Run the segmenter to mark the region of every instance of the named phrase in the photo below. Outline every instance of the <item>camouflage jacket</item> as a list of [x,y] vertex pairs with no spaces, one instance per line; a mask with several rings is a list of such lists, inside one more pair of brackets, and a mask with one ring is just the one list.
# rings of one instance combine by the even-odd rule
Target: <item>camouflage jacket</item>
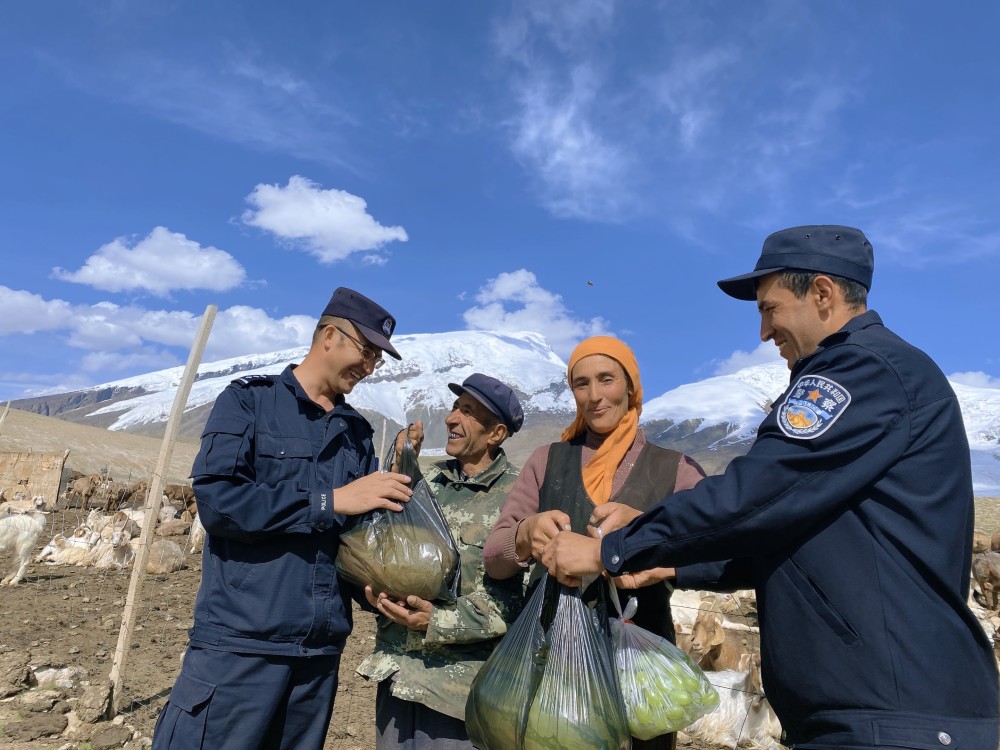
[[382,681],[394,675],[391,693],[400,699],[418,702],[433,710],[464,720],[466,700],[474,677],[523,606],[523,581],[521,576],[498,581],[486,575],[483,560],[483,545],[518,474],[501,450],[489,467],[474,477],[464,477],[455,459],[437,462],[427,473],[427,483],[445,515],[460,552],[462,569],[460,596],[453,605],[434,605],[427,631],[410,630],[378,615],[375,651],[358,666],[357,672],[367,678]]

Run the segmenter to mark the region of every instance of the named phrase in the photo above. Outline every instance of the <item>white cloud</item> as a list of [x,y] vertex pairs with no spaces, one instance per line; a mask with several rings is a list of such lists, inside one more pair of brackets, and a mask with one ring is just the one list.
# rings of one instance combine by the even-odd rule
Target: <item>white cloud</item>
[[216,317],[206,351],[206,361],[254,353],[275,351],[309,344],[319,316],[293,315],[277,319],[269,317],[263,310],[246,306],[235,306],[219,312]]
[[93,95],[126,102],[163,119],[225,141],[330,164],[345,165],[342,130],[358,125],[352,114],[330,103],[345,101],[347,93],[329,90],[336,84],[327,77],[319,91],[305,79],[270,61],[263,62],[242,46],[214,42],[211,50],[199,50],[198,56],[178,55],[176,47],[159,49],[149,43],[121,44],[117,37],[115,43],[104,44],[100,62],[89,63],[79,55],[62,57],[65,52],[46,50],[47,59],[73,85]]
[[214,247],[203,247],[180,233],[172,232],[159,225],[131,248],[125,238],[119,238],[101,247],[76,272],[57,267],[53,269],[53,276],[60,280],[83,284],[106,291],[115,292],[144,290],[156,296],[164,297],[174,290],[206,289],[214,291],[225,291],[238,285],[245,279],[245,270],[230,254]]
[[177,355],[160,349],[149,347],[141,347],[137,350],[126,352],[97,351],[88,353],[81,358],[80,366],[83,371],[97,374],[103,379],[110,379],[109,375],[116,373],[149,372],[176,366],[183,363]]
[[295,246],[300,246],[324,263],[331,264],[344,259],[354,252],[377,250],[390,241],[407,241],[407,232],[400,226],[387,227],[380,224],[367,212],[367,203],[361,198],[342,190],[332,189],[325,190],[306,178],[292,175],[286,186],[258,184],[246,199],[253,208],[244,212],[242,219],[245,223],[272,233]]
[[[74,305],[62,300],[46,300],[37,295],[0,286],[0,335],[57,332],[64,336],[63,343],[86,352],[79,360],[79,367],[86,372],[120,372],[153,369],[172,366],[184,361],[196,335],[202,315],[180,310],[155,310],[133,305],[122,306],[106,301],[88,305]],[[217,312],[206,348],[206,359],[219,359],[252,353],[274,351],[302,346],[309,343],[318,316],[294,315],[274,319],[261,309],[245,306],[234,306]],[[90,382],[76,375],[59,374],[58,378],[65,382]],[[14,375],[0,373],[0,379],[14,380]]]
[[993,388],[1000,389],[1000,378],[991,376],[981,371],[967,371],[965,372],[958,372],[948,375],[948,380],[967,386],[982,388]]
[[65,327],[72,315],[72,306],[63,300],[45,300],[39,295],[22,290],[16,290],[0,285],[0,336],[15,333],[30,334],[46,330],[54,330]]
[[730,356],[716,365],[713,375],[722,375],[729,374],[748,367],[759,365],[778,363],[783,361],[776,346],[771,342],[762,342],[751,352],[736,350]]
[[538,331],[544,335],[552,348],[559,356],[566,358],[581,339],[595,335],[609,334],[606,321],[599,317],[586,320],[573,318],[560,296],[542,288],[533,273],[524,268],[510,273],[503,273],[487,282],[477,293],[476,300],[479,304],[465,311],[462,316],[470,329],[505,332],[526,331]]
[[610,102],[598,48],[606,42],[614,17],[614,0],[591,0],[570,4],[549,0],[518,4],[510,16],[495,25],[493,36],[494,47],[502,59],[515,65],[509,83],[515,102],[515,115],[509,119],[512,152],[537,182],[540,201],[550,212],[559,217],[607,221],[621,219],[635,201],[630,192],[628,176],[632,155],[609,135],[620,119],[606,114],[618,108]]
[[707,42],[702,47],[678,49],[670,63],[660,72],[655,71],[646,77],[642,85],[649,98],[649,110],[646,114],[653,117],[656,123],[652,132],[658,135],[664,131],[675,140],[682,151],[692,153],[706,139],[706,133],[720,117],[724,99],[722,85],[726,76],[740,61],[740,51],[732,45],[715,46]]
[[[121,307],[108,303],[100,303],[89,307],[79,308],[71,325],[70,342],[73,346],[98,352],[128,352],[130,356],[150,356],[149,344],[177,348],[184,353],[193,345],[202,315],[184,311],[148,310],[137,307]],[[308,344],[316,322],[316,316],[294,315],[275,319],[259,308],[237,305],[217,312],[206,346],[206,359],[220,359],[252,353],[274,351]]]
[[621,219],[634,200],[627,189],[630,157],[625,151],[602,135],[590,117],[590,109],[595,104],[596,84],[589,69],[581,67],[575,70],[568,88],[535,76],[523,83],[518,93],[521,111],[516,120],[512,148],[516,156],[536,174],[541,183],[541,198],[548,209],[558,217],[606,220]]

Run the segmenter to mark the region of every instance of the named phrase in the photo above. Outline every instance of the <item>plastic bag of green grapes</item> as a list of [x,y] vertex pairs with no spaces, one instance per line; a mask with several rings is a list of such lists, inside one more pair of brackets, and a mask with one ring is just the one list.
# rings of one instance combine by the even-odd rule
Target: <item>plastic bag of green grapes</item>
[[665,639],[630,622],[637,607],[635,597],[631,599],[619,618],[612,618],[610,623],[614,649],[615,666],[625,707],[629,730],[632,736],[644,740],[686,728],[702,716],[714,710],[719,705],[719,696],[701,669],[682,651]]
[[546,574],[542,576],[525,608],[473,680],[466,706],[466,726],[471,743],[480,750],[628,750],[630,742],[625,711],[615,678],[607,610],[602,603],[593,609],[585,604],[578,590],[567,588]]

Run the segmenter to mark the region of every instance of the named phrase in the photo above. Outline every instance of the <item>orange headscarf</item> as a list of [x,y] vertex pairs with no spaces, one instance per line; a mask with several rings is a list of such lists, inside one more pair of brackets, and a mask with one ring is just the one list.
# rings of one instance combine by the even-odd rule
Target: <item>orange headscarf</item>
[[[582,471],[584,484],[588,494],[595,504],[604,504],[610,499],[615,472],[634,441],[638,427],[638,419],[642,409],[642,390],[637,363],[633,352],[624,342],[612,337],[599,336],[586,339],[573,350],[568,364],[567,375],[571,389],[574,366],[583,358],[593,355],[603,355],[613,359],[621,365],[631,381],[632,389],[626,414],[614,430],[608,435]],[[575,420],[562,434],[561,440],[568,441],[586,431],[586,423],[578,408]]]

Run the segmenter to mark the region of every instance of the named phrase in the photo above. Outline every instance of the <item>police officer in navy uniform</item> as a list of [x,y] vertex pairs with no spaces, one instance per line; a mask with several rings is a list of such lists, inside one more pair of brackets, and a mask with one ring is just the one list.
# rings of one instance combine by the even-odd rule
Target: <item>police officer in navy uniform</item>
[[399,510],[412,493],[403,474],[376,472],[371,425],[344,400],[357,384],[383,364],[382,353],[401,359],[390,340],[396,321],[382,307],[352,289],[337,288],[323,312],[304,360],[275,376],[252,376],[234,380],[219,396],[207,422],[192,473],[199,513],[207,532],[201,582],[183,666],[154,731],[153,748],[177,750],[322,749],[336,694],[340,654],[352,626],[350,601],[341,595],[334,563],[345,518],[376,508]]
[[612,575],[659,566],[676,566],[678,587],[719,589],[756,588],[764,689],[784,729],[784,743],[796,748],[969,748],[995,750],[1000,740],[998,676],[991,645],[967,605],[974,512],[970,454],[958,402],[945,376],[929,357],[888,330],[866,304],[873,271],[873,249],[861,230],[842,226],[802,226],[769,235],[754,271],[718,282],[723,291],[737,299],[756,300],[761,319],[761,339],[773,341],[791,369],[790,384],[760,426],[750,452],[732,462],[725,472],[662,501],[639,517],[620,506],[598,508],[590,521],[605,534],[603,540],[562,531],[547,547],[542,562],[565,583],[603,570]]

